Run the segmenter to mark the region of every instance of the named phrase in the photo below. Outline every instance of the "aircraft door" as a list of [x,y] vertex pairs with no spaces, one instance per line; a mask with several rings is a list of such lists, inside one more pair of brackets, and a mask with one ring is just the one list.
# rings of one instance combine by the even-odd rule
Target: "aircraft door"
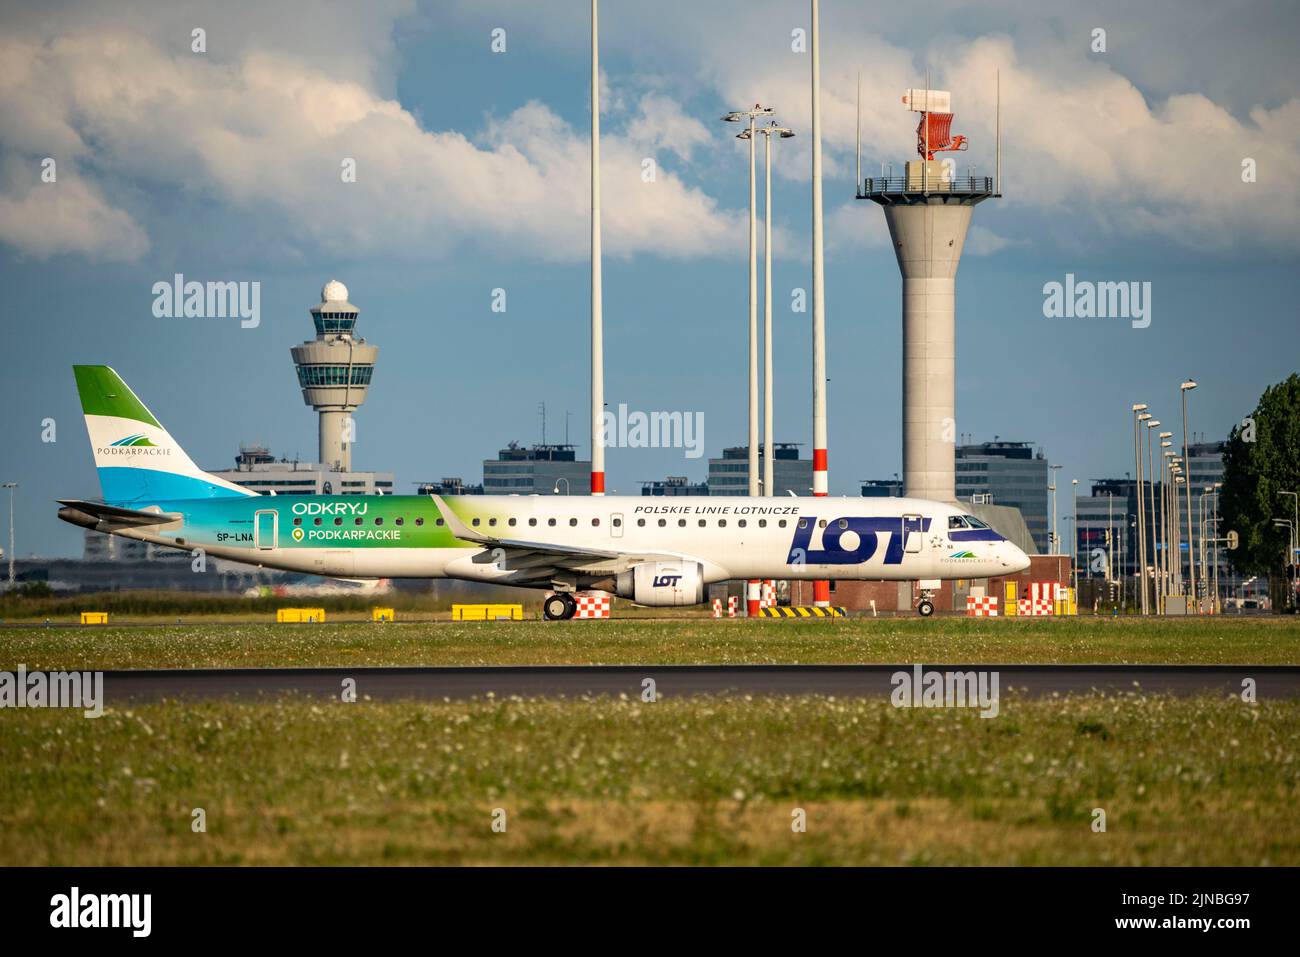
[[923,537],[923,523],[922,516],[915,514],[909,514],[902,517],[902,528],[904,543],[904,552],[909,553],[918,553],[922,551]]
[[276,548],[278,543],[278,513],[274,510],[259,510],[255,512],[254,533],[254,546],[260,550],[271,550]]

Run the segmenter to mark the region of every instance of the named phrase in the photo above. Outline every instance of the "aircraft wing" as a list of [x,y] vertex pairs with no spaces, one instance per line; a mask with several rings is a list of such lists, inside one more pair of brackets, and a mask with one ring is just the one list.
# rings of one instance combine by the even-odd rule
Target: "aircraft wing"
[[437,494],[433,498],[449,529],[458,539],[482,545],[485,551],[473,559],[477,562],[495,563],[510,571],[519,573],[513,579],[520,584],[548,581],[563,572],[580,572],[584,574],[616,574],[644,561],[678,561],[692,557],[679,553],[607,550],[515,539],[492,535],[466,525]]

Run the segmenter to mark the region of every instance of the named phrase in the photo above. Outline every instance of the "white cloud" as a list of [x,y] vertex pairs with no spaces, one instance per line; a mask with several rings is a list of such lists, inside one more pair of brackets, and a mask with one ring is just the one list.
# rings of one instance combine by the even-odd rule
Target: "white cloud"
[[[372,71],[360,67],[335,72],[333,59],[310,56],[291,35],[281,50],[272,51],[273,37],[211,59],[165,45],[156,37],[101,23],[93,32],[60,35],[14,34],[4,44],[9,73],[0,86],[0,122],[8,160],[34,164],[39,156],[79,158],[83,179],[65,173],[40,201],[7,185],[0,199],[13,214],[0,237],[22,251],[43,255],[64,250],[128,260],[144,254],[149,243],[128,214],[103,200],[117,182],[140,184],[150,193],[171,190],[234,206],[294,245],[347,255],[428,258],[472,243],[496,253],[552,260],[579,260],[588,254],[589,131],[570,127],[543,103],[529,103],[489,127],[478,143],[456,130],[426,130],[399,102],[378,92]],[[643,156],[660,152],[682,164],[707,135],[671,98],[658,93],[642,96],[628,136],[602,135],[605,241],[609,254],[714,255],[740,239],[740,218],[663,166],[649,184],[641,176]],[[66,225],[51,231],[40,222],[43,208],[57,209]],[[356,162],[356,183],[341,181],[345,157]],[[68,17],[57,22],[61,31],[81,21]]]

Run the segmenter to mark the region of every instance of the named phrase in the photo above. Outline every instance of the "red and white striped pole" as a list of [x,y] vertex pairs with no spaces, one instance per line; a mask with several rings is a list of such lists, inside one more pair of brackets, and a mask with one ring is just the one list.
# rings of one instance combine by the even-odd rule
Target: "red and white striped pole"
[[[828,472],[826,394],[823,240],[819,33],[819,0],[811,0],[812,142],[812,155],[813,331],[813,496],[828,496]],[[815,606],[830,606],[830,585],[828,581],[815,581],[813,586]]]
[[599,143],[600,129],[598,45],[598,0],[592,0],[591,13],[591,490],[591,494],[603,496],[605,491],[604,437],[602,273],[601,230],[600,157]]
[[746,590],[746,616],[752,618],[759,617],[761,602],[761,579],[751,579],[747,581]]

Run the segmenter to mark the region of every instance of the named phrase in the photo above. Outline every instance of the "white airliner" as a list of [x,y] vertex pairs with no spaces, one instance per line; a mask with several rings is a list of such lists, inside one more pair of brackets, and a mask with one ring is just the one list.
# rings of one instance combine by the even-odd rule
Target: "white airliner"
[[1027,555],[983,522],[954,505],[908,498],[477,496],[262,496],[200,470],[112,369],[106,366],[75,366],[75,372],[104,501],[62,500],[61,519],[98,531],[268,567],[349,579],[448,578],[555,591],[543,604],[547,619],[572,618],[578,590],[603,590],[651,607],[702,604],[708,584],[739,579],[920,581],[919,613],[933,613],[932,591],[942,579],[974,579],[1015,574],[1029,567]]

